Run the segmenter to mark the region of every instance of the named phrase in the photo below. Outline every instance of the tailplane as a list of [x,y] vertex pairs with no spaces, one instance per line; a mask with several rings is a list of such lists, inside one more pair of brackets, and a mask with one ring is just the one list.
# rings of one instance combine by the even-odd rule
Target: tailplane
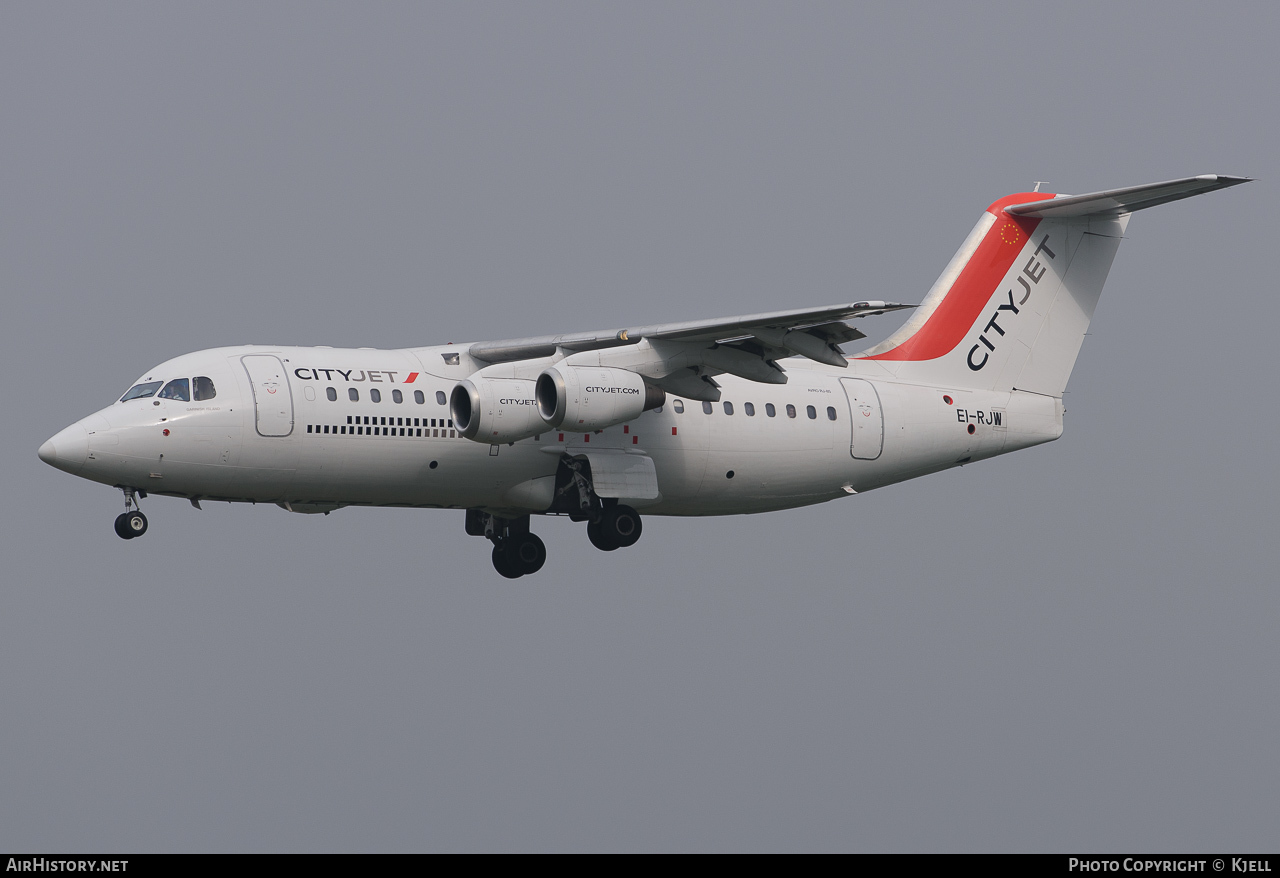
[[1206,175],[1179,180],[1077,196],[1032,192],[1019,193],[996,201],[985,212],[912,317],[889,339],[857,356],[857,360],[875,362],[903,381],[998,391],[1020,390],[1061,397],[1132,211],[1247,182],[1249,178]]

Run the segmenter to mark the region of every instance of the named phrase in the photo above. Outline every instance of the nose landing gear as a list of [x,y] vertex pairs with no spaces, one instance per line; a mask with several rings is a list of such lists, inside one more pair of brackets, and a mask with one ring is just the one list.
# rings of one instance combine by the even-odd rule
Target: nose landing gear
[[124,488],[126,511],[115,519],[114,528],[117,535],[126,540],[141,536],[146,533],[148,526],[148,521],[145,515],[141,512],[137,502],[138,493],[132,488]]

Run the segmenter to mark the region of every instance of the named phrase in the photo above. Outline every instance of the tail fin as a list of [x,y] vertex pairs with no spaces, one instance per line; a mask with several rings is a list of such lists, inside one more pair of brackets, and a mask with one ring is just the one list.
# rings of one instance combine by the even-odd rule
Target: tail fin
[[1026,191],[998,200],[988,208],[909,321],[887,340],[857,356],[857,360],[876,362],[903,380],[957,387],[1006,391],[1015,389],[1061,397],[1132,211],[1247,182],[1248,178],[1208,175],[1072,197]]

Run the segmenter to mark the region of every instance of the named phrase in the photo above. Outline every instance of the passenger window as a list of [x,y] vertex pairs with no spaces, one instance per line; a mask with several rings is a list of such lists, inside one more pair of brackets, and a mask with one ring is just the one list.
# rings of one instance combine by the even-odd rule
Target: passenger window
[[795,406],[789,403],[786,407],[787,416],[793,419],[797,417],[797,414]]
[[744,411],[747,416],[752,417],[755,415],[755,408],[752,402],[745,402],[744,405]]
[[414,395],[415,403],[420,404],[424,404],[425,400],[424,393],[420,390],[415,390]]
[[703,401],[702,406],[704,413],[710,415],[713,411],[712,403],[709,401]]
[[193,379],[193,397],[195,401],[204,401],[214,399],[216,395],[216,391],[213,382],[207,377],[200,376]]
[[359,394],[358,389],[354,388],[349,388],[348,395],[350,401],[357,402],[359,401]]
[[817,415],[815,407],[811,405],[806,407],[807,415],[809,419],[816,419]]
[[329,387],[326,391],[326,395],[329,401],[336,401],[337,397],[337,393],[335,387]]
[[392,396],[393,402],[399,404],[403,402],[403,397],[402,392],[398,389],[394,389],[392,392]]
[[380,390],[375,388],[370,390],[370,397],[372,402],[377,403],[381,402],[381,395]]
[[163,382],[157,381],[155,382],[145,383],[136,385],[127,392],[120,400],[122,402],[138,398],[147,398],[153,396],[161,386]]
[[734,415],[734,408],[732,402],[725,401],[723,404],[724,413],[727,415]]
[[776,410],[775,406],[771,403],[767,403],[765,408],[767,416],[771,418],[776,416]]
[[439,405],[446,405],[447,401],[445,393],[442,391],[437,391],[435,395],[436,396],[436,400]]
[[676,413],[684,413],[684,405],[682,400],[676,399],[673,403],[673,408]]
[[159,394],[159,398],[164,399],[171,399],[185,402],[190,401],[189,380],[185,378],[170,381]]
[[837,417],[836,408],[828,406],[826,412],[827,410],[827,416],[830,421],[836,421]]

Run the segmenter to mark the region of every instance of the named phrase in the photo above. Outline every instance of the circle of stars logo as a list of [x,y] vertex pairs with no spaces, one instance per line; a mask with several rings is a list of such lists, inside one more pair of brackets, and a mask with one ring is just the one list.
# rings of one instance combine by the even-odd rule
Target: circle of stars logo
[[1020,229],[1014,222],[1006,222],[1002,227],[1000,233],[1001,239],[1007,244],[1013,245],[1021,242],[1022,234]]

